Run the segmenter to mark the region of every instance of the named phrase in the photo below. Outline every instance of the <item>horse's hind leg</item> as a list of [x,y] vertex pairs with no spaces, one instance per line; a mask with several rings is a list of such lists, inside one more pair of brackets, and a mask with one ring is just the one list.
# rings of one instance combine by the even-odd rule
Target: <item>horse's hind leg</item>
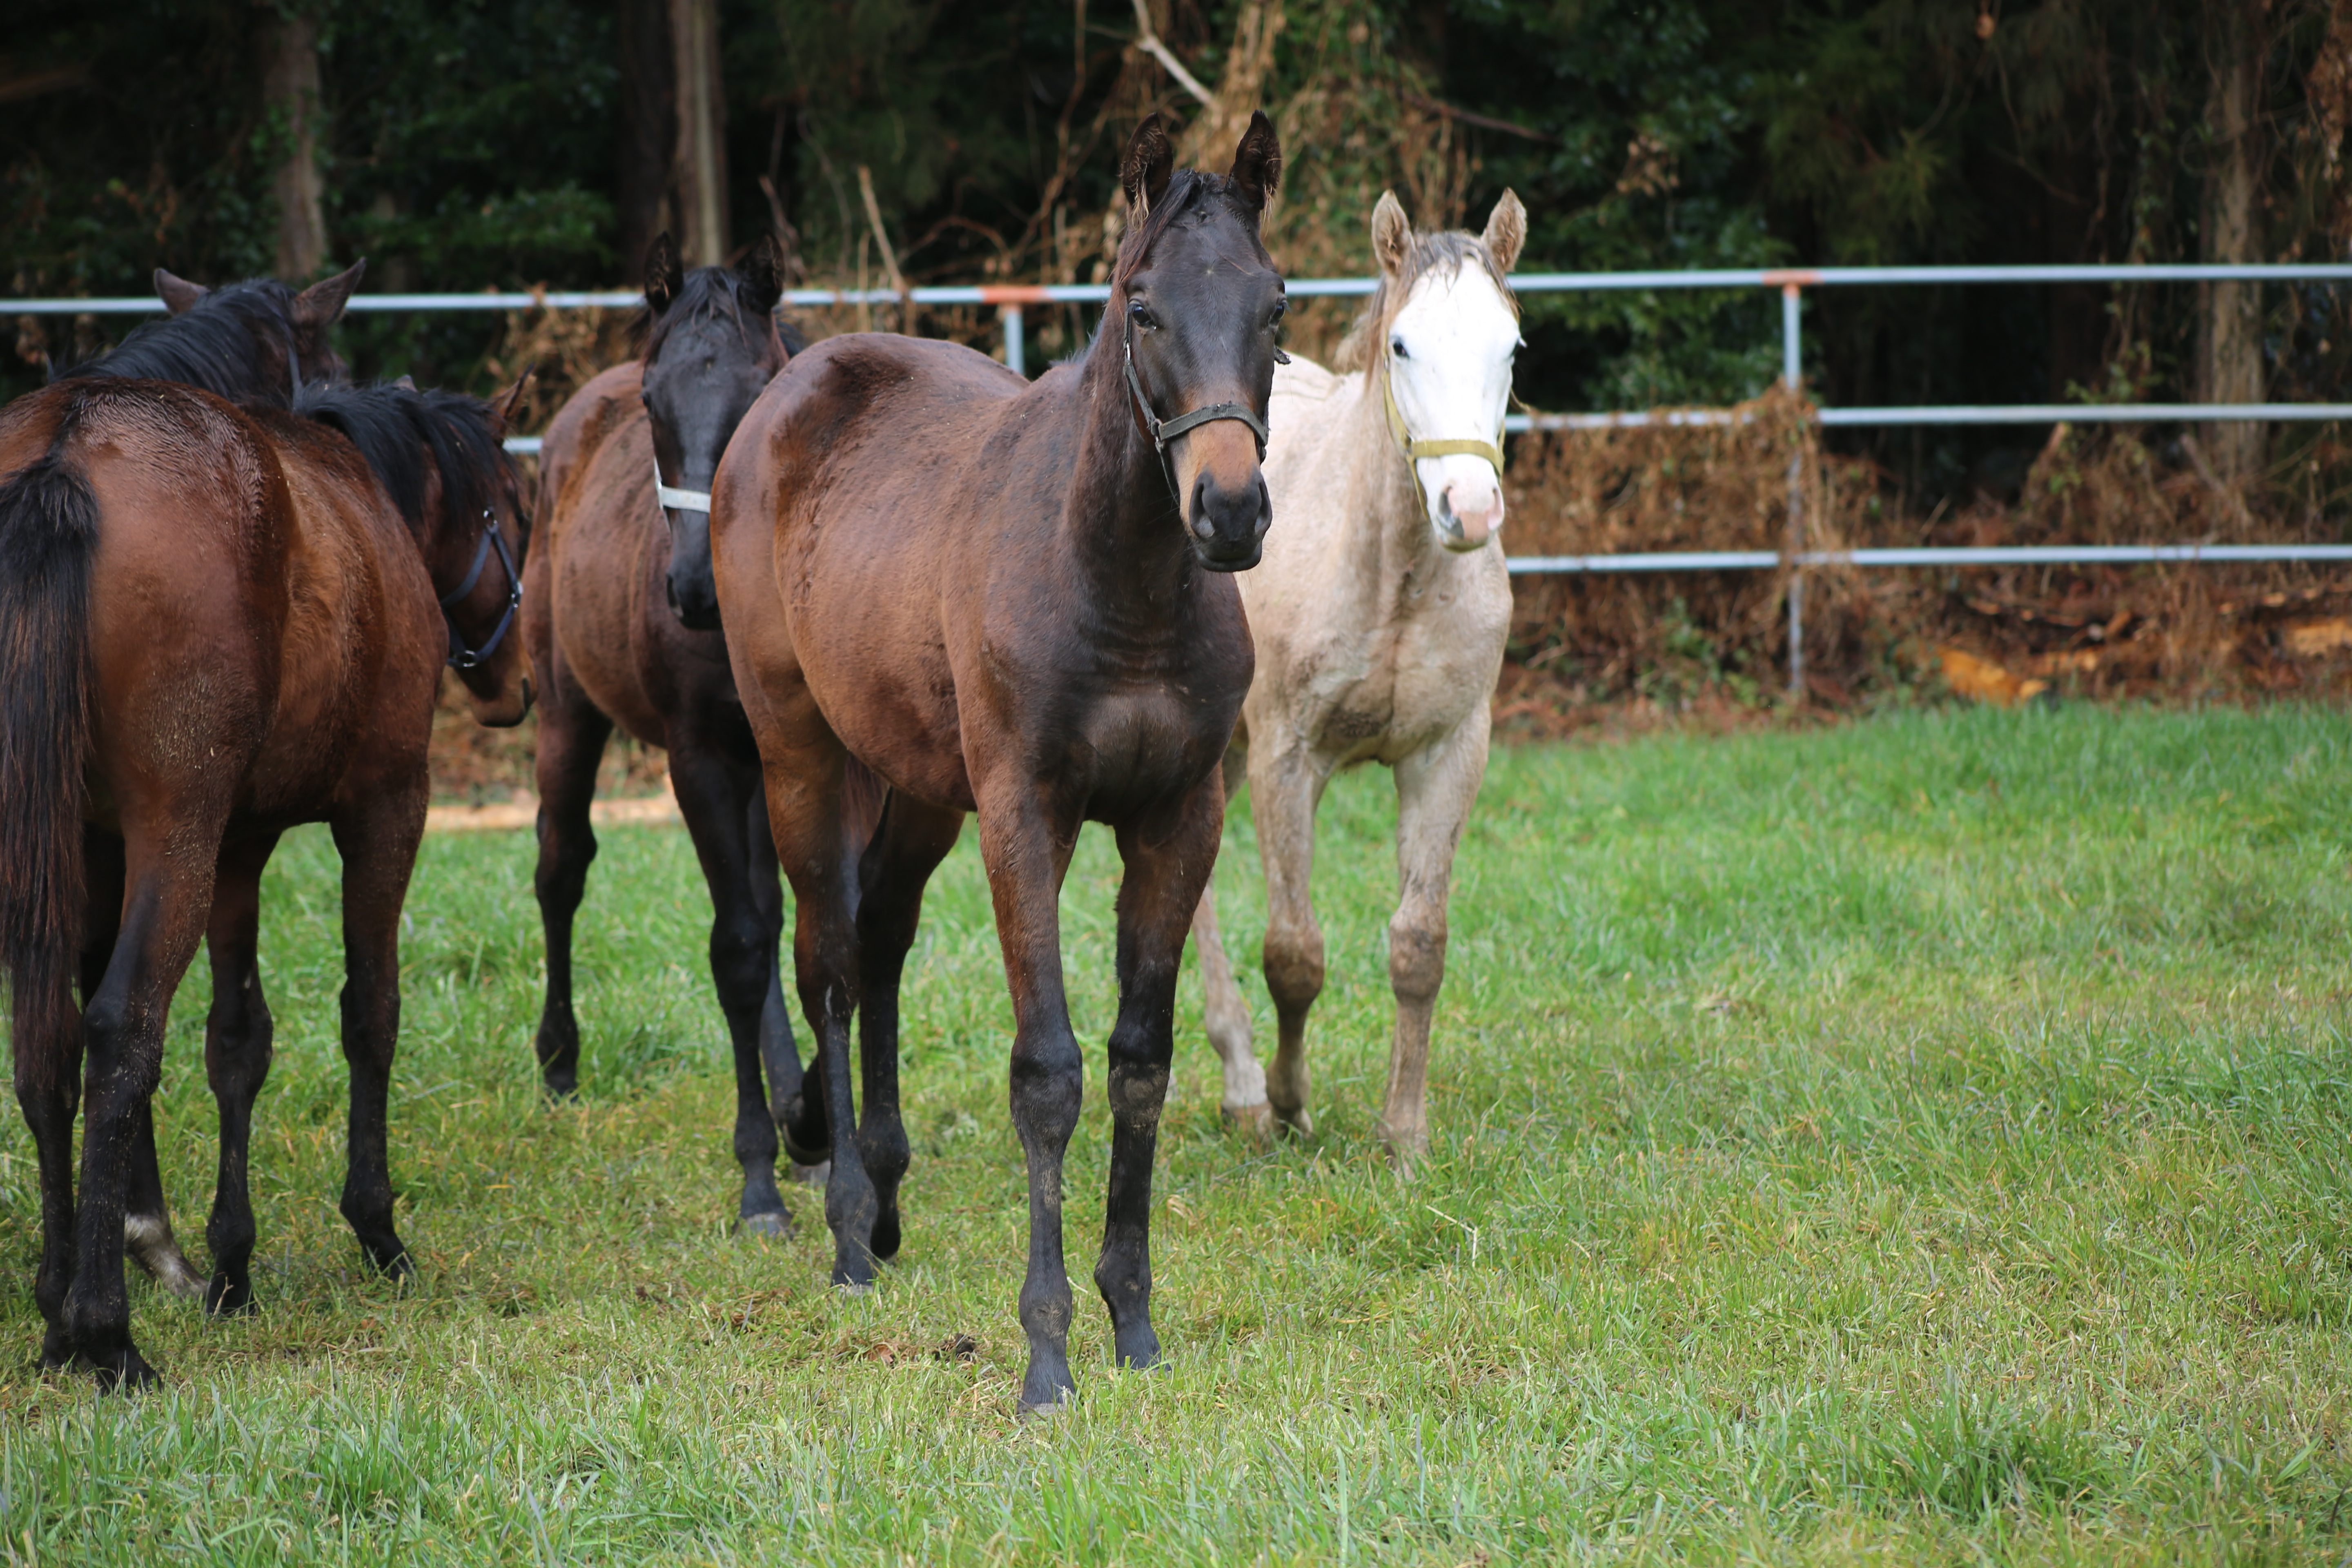
[[1458,842],[1484,774],[1490,721],[1483,703],[1444,742],[1398,764],[1400,903],[1389,927],[1390,971],[1397,1008],[1388,1086],[1381,1130],[1401,1168],[1407,1171],[1428,1146],[1425,1099],[1426,1070],[1434,1001],[1444,976],[1451,871]]
[[[1275,1122],[1267,1099],[1265,1070],[1253,1051],[1251,1011],[1240,990],[1218,923],[1213,882],[1205,882],[1191,925],[1203,980],[1203,1027],[1222,1062],[1223,1073],[1222,1115],[1262,1143],[1271,1137]],[[1238,736],[1223,759],[1221,773],[1228,805],[1244,778],[1245,749]]]
[[902,1237],[897,1191],[910,1163],[910,1147],[901,1121],[898,1087],[899,992],[905,961],[916,935],[923,890],[929,877],[958,841],[963,813],[934,807],[894,792],[859,865],[860,897],[856,919],[860,971],[859,1023],[863,1121],[858,1139],[862,1158],[877,1189],[877,1215],[871,1238],[874,1254],[885,1260],[897,1255]]
[[[202,1299],[205,1283],[185,1259],[172,1228],[156,1152],[152,1100],[141,1104],[132,1138],[125,1202],[125,1241],[128,1256],[164,1289],[190,1299]],[[86,829],[84,857],[87,895],[80,968],[80,989],[85,1001],[96,994],[112,953],[122,912],[125,855],[121,837],[92,826]]]
[[1118,968],[1121,1005],[1109,1042],[1108,1097],[1114,1125],[1103,1248],[1094,1276],[1112,1319],[1116,1357],[1120,1365],[1148,1368],[1159,1358],[1159,1343],[1150,1322],[1150,1209],[1153,1163],[1173,1052],[1173,1005],[1188,918],[1201,900],[1221,830],[1222,804],[1213,777],[1178,809],[1172,822],[1126,825],[1118,837],[1125,870],[1118,899]]
[[250,1259],[256,1243],[256,1226],[249,1197],[248,1160],[253,1106],[269,1070],[273,1051],[273,1021],[262,991],[257,963],[258,882],[278,837],[273,832],[231,846],[222,856],[208,938],[215,994],[206,1030],[206,1068],[219,1116],[220,1136],[215,1197],[206,1234],[214,1274],[203,1291],[208,1309],[220,1314],[242,1311],[251,1305]]
[[[842,826],[843,774],[846,755],[828,733],[794,747],[782,736],[762,729],[766,797],[778,858],[792,884],[795,903],[794,963],[800,1001],[822,1061],[819,1081],[824,1100],[830,1167],[826,1184],[825,1216],[836,1247],[831,1282],[856,1289],[870,1285],[876,1273],[871,1237],[877,1209],[875,1188],[860,1156],[848,1060],[849,1026],[857,1004],[856,932]],[[812,707],[795,728],[808,734],[819,724]]]
[[[776,929],[754,898],[747,801],[756,795],[756,773],[674,726],[670,756],[670,775],[711,896],[714,911],[709,950],[713,980],[730,1035],[738,1092],[732,1148],[744,1175],[738,1216],[747,1232],[779,1237],[791,1235],[793,1224],[777,1189],[774,1168],[779,1145],[776,1121],[762,1083],[762,1029],[776,964]],[[798,1090],[799,1064],[793,1060],[793,1089]],[[786,1021],[785,1053],[793,1051]]]
[[782,983],[784,966],[782,947],[784,913],[782,879],[762,788],[755,776],[744,810],[751,857],[746,871],[751,895],[765,928],[764,949],[771,962],[759,1025],[759,1053],[767,1083],[771,1116],[798,1180],[821,1186],[827,1174],[827,1132],[819,1056],[804,1070],[798,1055]]
[[189,851],[187,845],[216,841],[217,823],[183,817],[172,824],[169,850],[133,833],[127,858],[128,895],[122,924],[103,977],[85,1011],[84,1141],[73,1281],[65,1297],[63,1317],[75,1355],[94,1367],[104,1383],[142,1384],[155,1377],[131,1341],[123,1277],[126,1205],[142,1111],[156,1087],[170,1002],[210,915],[215,869],[213,855]]
[[383,791],[331,826],[343,863],[343,914],[346,978],[341,999],[341,1039],[351,1075],[347,1178],[340,1206],[373,1266],[394,1277],[409,1273],[411,1263],[393,1224],[394,1195],[388,1170],[387,1114],[390,1074],[397,1043],[400,1012],[398,954],[399,921],[423,831],[426,786],[421,773],[414,781]]
[[597,846],[589,817],[599,765],[613,727],[611,721],[590,702],[559,665],[546,682],[540,707],[535,779],[540,796],[537,827],[539,853],[534,882],[544,933],[547,989],[534,1046],[547,1091],[560,1099],[576,1093],[580,1038],[573,1009],[572,954],[573,925]]

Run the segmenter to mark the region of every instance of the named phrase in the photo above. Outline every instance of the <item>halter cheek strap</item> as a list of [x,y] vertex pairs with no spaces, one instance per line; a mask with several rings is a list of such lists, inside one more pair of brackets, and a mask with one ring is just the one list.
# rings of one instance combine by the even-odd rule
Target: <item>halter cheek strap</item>
[[655,485],[658,505],[663,508],[698,512],[708,515],[711,509],[711,498],[709,492],[670,488],[663,482],[657,455],[653,461]]
[[1243,423],[1253,432],[1261,463],[1265,457],[1269,434],[1267,425],[1244,405],[1233,402],[1214,404],[1161,421],[1155,414],[1144,392],[1132,359],[1132,326],[1123,334],[1123,356],[1125,379],[1145,429],[1152,438],[1172,493],[1180,496],[1172,468],[1167,457],[1167,447],[1171,440],[1202,425],[1228,418]]
[[1501,449],[1502,431],[1500,427],[1493,443],[1473,438],[1416,440],[1410,436],[1393,392],[1393,368],[1382,376],[1387,419],[1393,435],[1409,461],[1454,455],[1466,455],[1485,458],[1493,467],[1499,479],[1504,470],[1504,457]]
[[[491,510],[484,509],[484,534],[468,572],[459,585],[439,598],[449,637],[448,666],[460,670],[475,668],[486,663],[499,647],[516,617],[522,596],[519,573]],[[469,596],[479,581],[493,547],[510,582],[504,615],[488,638],[479,648],[467,648],[447,610]]]

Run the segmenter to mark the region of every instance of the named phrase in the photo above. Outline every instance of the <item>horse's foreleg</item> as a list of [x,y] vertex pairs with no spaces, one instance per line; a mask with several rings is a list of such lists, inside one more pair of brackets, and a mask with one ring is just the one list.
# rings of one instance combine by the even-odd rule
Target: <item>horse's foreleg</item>
[[1310,900],[1314,818],[1325,779],[1297,752],[1278,755],[1263,747],[1253,754],[1251,773],[1254,814],[1267,888],[1268,923],[1264,950],[1264,971],[1277,1015],[1277,1052],[1266,1077],[1266,1094],[1276,1117],[1299,1133],[1311,1135],[1310,1079],[1305,1050],[1307,1014],[1322,989],[1326,973],[1326,944]]
[[764,786],[776,853],[793,890],[795,904],[794,973],[804,1016],[815,1039],[830,1151],[824,1214],[836,1247],[832,1283],[860,1289],[874,1279],[876,1261],[871,1244],[878,1206],[876,1190],[859,1154],[849,1064],[849,1026],[857,1004],[857,941],[841,823],[844,753],[829,736],[799,749],[763,734]]
[[963,820],[961,812],[939,809],[894,793],[859,866],[860,894],[856,917],[860,973],[858,1020],[863,1118],[857,1137],[862,1159],[877,1187],[877,1211],[871,1244],[877,1258],[887,1259],[898,1251],[901,1231],[897,1193],[912,1157],[900,1114],[898,1081],[899,989],[905,960],[916,935],[922,895],[929,878],[955,844]]
[[573,924],[597,846],[589,817],[599,765],[614,725],[559,668],[545,681],[540,710],[534,780],[541,796],[537,822],[539,853],[534,883],[543,925],[547,989],[534,1044],[546,1090],[560,1099],[576,1092],[580,1037],[573,1010],[572,953]]
[[1050,822],[1029,781],[1013,783],[1002,801],[982,793],[981,846],[1016,1021],[1009,1073],[1012,1118],[1024,1148],[1029,1192],[1030,1247],[1018,1310],[1031,1351],[1019,1401],[1023,1414],[1055,1408],[1074,1392],[1066,1355],[1073,1300],[1065,1267],[1062,1225],[1064,1161],[1083,1100],[1083,1059],[1069,1022],[1059,948],[1058,894],[1079,824]]
[[1435,998],[1443,980],[1447,936],[1447,909],[1453,860],[1486,763],[1490,720],[1483,703],[1455,731],[1431,748],[1406,759],[1394,769],[1399,800],[1398,852],[1402,898],[1389,928],[1389,967],[1397,1009],[1386,1098],[1380,1131],[1404,1170],[1428,1148],[1425,1089],[1430,1031]]
[[1150,1319],[1151,1283],[1149,1237],[1152,1170],[1173,1049],[1173,1006],[1188,915],[1206,902],[1205,889],[1222,828],[1223,792],[1213,776],[1178,810],[1174,820],[1127,825],[1118,835],[1124,874],[1118,897],[1118,969],[1121,1005],[1108,1045],[1108,1090],[1113,1132],[1103,1247],[1094,1278],[1112,1318],[1116,1358],[1122,1366],[1149,1367],[1159,1359],[1159,1344]]
[[709,950],[713,980],[729,1033],[738,1093],[732,1148],[743,1175],[738,1218],[745,1231],[781,1238],[793,1227],[774,1180],[779,1133],[762,1079],[761,1037],[764,1012],[775,969],[775,929],[753,897],[747,801],[757,795],[754,773],[673,725],[669,773],[712,899],[713,917]]
[[157,1086],[169,1003],[205,929],[213,899],[214,856],[184,847],[216,839],[218,817],[209,822],[181,817],[170,837],[173,853],[136,842],[128,857],[125,913],[110,962],[84,1013],[84,1136],[71,1283],[65,1294],[61,1317],[72,1352],[109,1384],[146,1384],[155,1375],[131,1341],[123,1275],[127,1198],[142,1109]]
[[208,936],[215,994],[206,1028],[206,1068],[219,1114],[220,1136],[215,1198],[205,1235],[214,1263],[211,1282],[199,1287],[210,1310],[226,1314],[251,1307],[250,1259],[257,1237],[249,1195],[248,1156],[253,1106],[271,1066],[274,1030],[257,968],[258,882],[278,838],[271,834],[235,846],[222,856]]
[[388,1167],[387,1115],[390,1076],[397,1043],[401,1006],[398,962],[399,920],[422,837],[426,793],[425,778],[418,776],[411,785],[389,789],[331,825],[343,864],[343,920],[346,973],[341,1005],[342,1046],[351,1075],[347,1177],[340,1206],[372,1265],[389,1275],[404,1276],[413,1267],[394,1224],[394,1196]]

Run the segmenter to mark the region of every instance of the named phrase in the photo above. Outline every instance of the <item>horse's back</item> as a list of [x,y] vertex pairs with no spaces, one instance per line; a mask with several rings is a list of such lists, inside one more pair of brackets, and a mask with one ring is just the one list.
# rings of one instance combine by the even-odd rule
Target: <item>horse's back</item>
[[661,664],[667,655],[646,646],[646,638],[669,628],[647,626],[649,616],[668,616],[667,605],[646,604],[667,552],[667,537],[654,491],[654,456],[650,423],[641,394],[642,363],[634,362],[604,371],[576,394],[558,416],[565,437],[558,468],[542,468],[542,528],[526,573],[528,614],[546,616],[546,630],[531,634],[535,659],[560,650],[565,673],[596,708],[646,744],[668,744],[663,704],[647,687],[646,666]]
[[585,460],[617,429],[643,415],[641,361],[631,360],[600,372],[568,398],[543,433],[540,458],[539,514],[542,520],[552,520],[559,510],[563,488]]
[[100,752],[93,767],[112,805],[136,805],[140,795],[177,798],[192,788],[249,803],[268,775],[315,775],[341,764],[362,728],[397,718],[385,705],[414,707],[418,753],[429,731],[433,672],[428,662],[386,689],[384,647],[401,630],[431,632],[432,590],[411,551],[404,563],[404,527],[357,451],[335,432],[282,411],[248,409],[178,384],[94,380],[59,384],[33,397],[59,400],[59,407],[9,411],[9,427],[51,416],[52,451],[83,478],[97,503],[98,529],[89,602]]

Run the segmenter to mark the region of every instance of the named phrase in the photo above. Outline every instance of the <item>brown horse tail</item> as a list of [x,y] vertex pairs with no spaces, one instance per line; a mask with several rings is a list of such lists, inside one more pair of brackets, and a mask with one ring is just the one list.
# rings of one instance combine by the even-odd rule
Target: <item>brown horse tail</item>
[[82,812],[92,675],[88,603],[100,516],[96,496],[61,452],[74,422],[69,413],[47,456],[0,485],[0,961],[14,979],[16,1050],[22,1068],[47,1058],[47,1046],[78,1025],[72,993],[85,897]]

